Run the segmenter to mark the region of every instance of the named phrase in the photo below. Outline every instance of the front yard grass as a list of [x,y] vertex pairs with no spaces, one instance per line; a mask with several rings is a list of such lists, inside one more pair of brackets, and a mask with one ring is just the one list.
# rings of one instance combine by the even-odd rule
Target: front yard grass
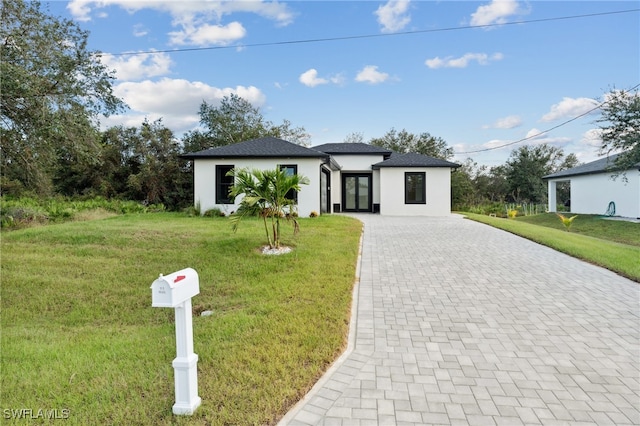
[[509,219],[498,218],[469,213],[462,213],[469,219],[484,223],[507,231],[547,246],[559,251],[594,264],[599,265],[640,283],[640,224],[631,222],[607,220],[599,216],[579,215],[574,221],[570,232],[567,232],[558,217],[553,213]]
[[[4,421],[11,422],[10,410],[59,410],[68,410],[67,424],[206,425],[239,424],[273,424],[306,393],[346,345],[361,225],[360,221],[339,215],[300,219],[301,232],[294,237],[289,227],[283,226],[283,244],[295,247],[291,254],[267,257],[257,252],[265,237],[261,221],[251,219],[244,222],[235,235],[228,219],[191,217],[168,213],[123,216],[86,222],[75,222],[3,233],[1,244],[2,289],[0,408]],[[172,361],[176,355],[173,308],[151,308],[151,284],[160,272],[165,274],[192,266],[200,276],[200,294],[194,297],[194,351],[199,355],[198,370],[199,394],[203,403],[192,416],[173,416],[171,409],[175,400]],[[195,316],[203,310],[213,310],[212,316]]]

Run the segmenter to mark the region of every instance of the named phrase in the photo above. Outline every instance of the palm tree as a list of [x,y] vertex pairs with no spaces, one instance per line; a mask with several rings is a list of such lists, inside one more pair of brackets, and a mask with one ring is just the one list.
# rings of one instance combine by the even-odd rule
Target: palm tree
[[[233,224],[233,230],[236,231],[242,218],[246,216],[259,216],[263,218],[264,226],[269,248],[280,248],[280,219],[283,218],[293,223],[295,234],[300,230],[296,217],[296,204],[294,200],[286,197],[290,190],[300,191],[300,185],[310,184],[308,178],[299,174],[288,175],[284,170],[277,168],[273,170],[246,169],[232,170],[226,174],[234,177],[234,183],[229,192],[230,198],[235,201],[236,197],[243,195],[239,208],[231,217]],[[271,233],[269,232],[268,219],[271,226]]]

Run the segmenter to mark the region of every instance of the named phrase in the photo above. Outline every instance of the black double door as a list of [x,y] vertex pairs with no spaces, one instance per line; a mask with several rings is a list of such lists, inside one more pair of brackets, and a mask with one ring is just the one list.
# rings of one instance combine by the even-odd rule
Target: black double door
[[372,212],[372,183],[371,174],[343,174],[342,203],[342,210],[346,212]]

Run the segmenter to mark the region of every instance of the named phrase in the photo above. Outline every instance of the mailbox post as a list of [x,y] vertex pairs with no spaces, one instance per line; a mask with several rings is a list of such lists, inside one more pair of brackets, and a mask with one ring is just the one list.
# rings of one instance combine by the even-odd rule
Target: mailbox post
[[198,395],[197,384],[197,366],[198,356],[193,351],[192,308],[191,298],[199,293],[199,280],[197,272],[190,267],[165,276],[161,275],[151,284],[152,296],[152,307],[171,307],[175,309],[175,324],[177,356],[172,363],[174,369],[175,389],[176,401],[172,409],[173,413],[177,415],[191,415],[201,403],[201,399]]

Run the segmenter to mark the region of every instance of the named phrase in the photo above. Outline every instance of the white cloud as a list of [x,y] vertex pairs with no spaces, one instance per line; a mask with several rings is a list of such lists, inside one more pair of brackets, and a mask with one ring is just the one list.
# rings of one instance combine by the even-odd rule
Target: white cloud
[[378,66],[368,65],[359,71],[355,79],[358,82],[364,82],[372,84],[378,84],[386,81],[389,77],[390,74],[378,71]]
[[133,35],[136,37],[142,37],[148,34],[148,29],[142,24],[135,24],[133,28]]
[[517,0],[492,0],[489,4],[481,6],[471,16],[471,25],[474,26],[490,25],[495,24],[502,24],[506,23],[508,17],[522,13]]
[[562,119],[574,118],[580,115],[587,113],[595,108],[599,104],[596,100],[589,98],[574,98],[564,97],[562,101],[556,104],[552,105],[550,111],[541,118],[541,122],[547,122]]
[[502,60],[504,56],[502,53],[494,53],[492,56],[485,53],[467,53],[461,57],[455,58],[450,56],[445,58],[436,57],[431,59],[427,59],[425,63],[430,69],[447,68],[464,68],[468,66],[470,62],[475,61],[482,65],[486,65],[490,63],[488,62]]
[[571,142],[572,140],[571,138],[558,136],[553,137],[548,135],[548,133],[542,131],[536,128],[532,128],[527,132],[525,138],[530,138],[525,141],[528,144],[546,144],[565,145]]
[[174,31],[169,33],[170,43],[174,45],[194,45],[199,46],[216,45],[227,45],[234,41],[241,39],[246,35],[246,29],[238,22],[232,22],[226,25],[215,25],[203,24],[198,26],[187,24],[183,25],[182,31]]
[[469,145],[462,143],[456,143],[451,146],[453,149],[455,153],[460,153],[468,151],[473,149]]
[[513,141],[511,141],[496,139],[494,139],[482,144],[482,148],[498,149],[502,149],[509,148],[508,146],[503,148],[502,147],[506,144],[507,144]]
[[182,79],[174,79],[164,78],[158,81],[124,82],[114,86],[114,94],[124,100],[132,110],[130,114],[112,116],[102,122],[103,124],[114,125],[113,123],[123,124],[137,122],[133,125],[139,126],[142,118],[146,117],[152,120],[163,117],[163,122],[176,133],[192,129],[198,125],[199,119],[198,111],[203,100],[212,105],[217,106],[224,97],[236,94],[250,102],[253,106],[260,107],[265,103],[266,97],[259,89],[253,86],[238,86],[234,88],[217,88],[201,82],[194,82]]
[[527,132],[525,137],[529,140],[533,140],[542,138],[547,133],[541,132],[539,129],[533,128]]
[[330,81],[324,78],[319,78],[317,70],[312,68],[300,75],[299,80],[301,83],[309,87],[314,87],[318,85],[326,84]]
[[402,30],[407,25],[408,25],[411,19],[407,12],[408,11],[410,0],[390,0],[379,8],[373,13],[378,16],[378,22],[382,27],[381,31],[385,33],[390,33]]
[[145,120],[152,122],[161,119],[163,125],[170,129],[176,138],[181,138],[184,133],[197,127],[200,119],[198,114],[185,115],[179,116],[166,116],[156,113],[149,113],[145,114],[113,115],[102,119],[100,123],[101,129],[105,130],[114,126],[135,127],[139,128]]
[[71,14],[76,20],[81,21],[90,21],[91,19],[90,14],[91,10],[91,6],[90,1],[74,0],[68,3],[67,8]]
[[530,145],[549,144],[561,145],[561,146],[569,144],[573,139],[566,137],[550,137],[547,133],[535,128],[533,128],[527,131],[521,142],[515,143],[518,139],[508,140],[494,139],[482,144],[482,148],[499,149],[507,149],[512,150],[526,144]]
[[117,80],[136,80],[165,75],[169,73],[172,62],[168,54],[162,53],[142,53],[137,54],[117,56],[106,54],[101,57],[101,62],[111,69],[115,69]]
[[284,26],[293,22],[294,15],[286,4],[276,1],[178,1],[156,0],[135,1],[131,0],[71,0],[66,8],[77,21],[90,21],[94,10],[105,8],[110,6],[123,8],[131,14],[144,9],[154,10],[170,14],[172,18],[172,24],[177,30],[169,33],[171,43],[178,45],[193,45],[202,46],[210,44],[220,44],[224,45],[244,37],[247,33],[239,22],[234,22],[224,25],[220,22],[225,15],[230,15],[234,13],[252,13],[274,21],[279,26]]
[[483,126],[485,128],[512,129],[518,127],[522,125],[522,118],[516,115],[512,115],[496,120],[496,122],[491,125]]
[[330,82],[337,85],[342,85],[344,84],[346,80],[345,76],[341,73],[337,74],[329,77]]
[[602,144],[602,129],[590,129],[583,134],[580,143],[587,146],[591,147],[600,148]]
[[280,25],[287,25],[293,22],[294,15],[284,3],[276,1],[181,1],[153,0],[136,1],[132,0],[71,0],[67,6],[74,19],[81,21],[91,21],[91,10],[114,6],[120,7],[132,13],[145,9],[156,10],[169,13],[179,22],[185,20],[190,21],[198,15],[213,17],[219,19],[224,16],[239,12],[253,13],[276,22]]

